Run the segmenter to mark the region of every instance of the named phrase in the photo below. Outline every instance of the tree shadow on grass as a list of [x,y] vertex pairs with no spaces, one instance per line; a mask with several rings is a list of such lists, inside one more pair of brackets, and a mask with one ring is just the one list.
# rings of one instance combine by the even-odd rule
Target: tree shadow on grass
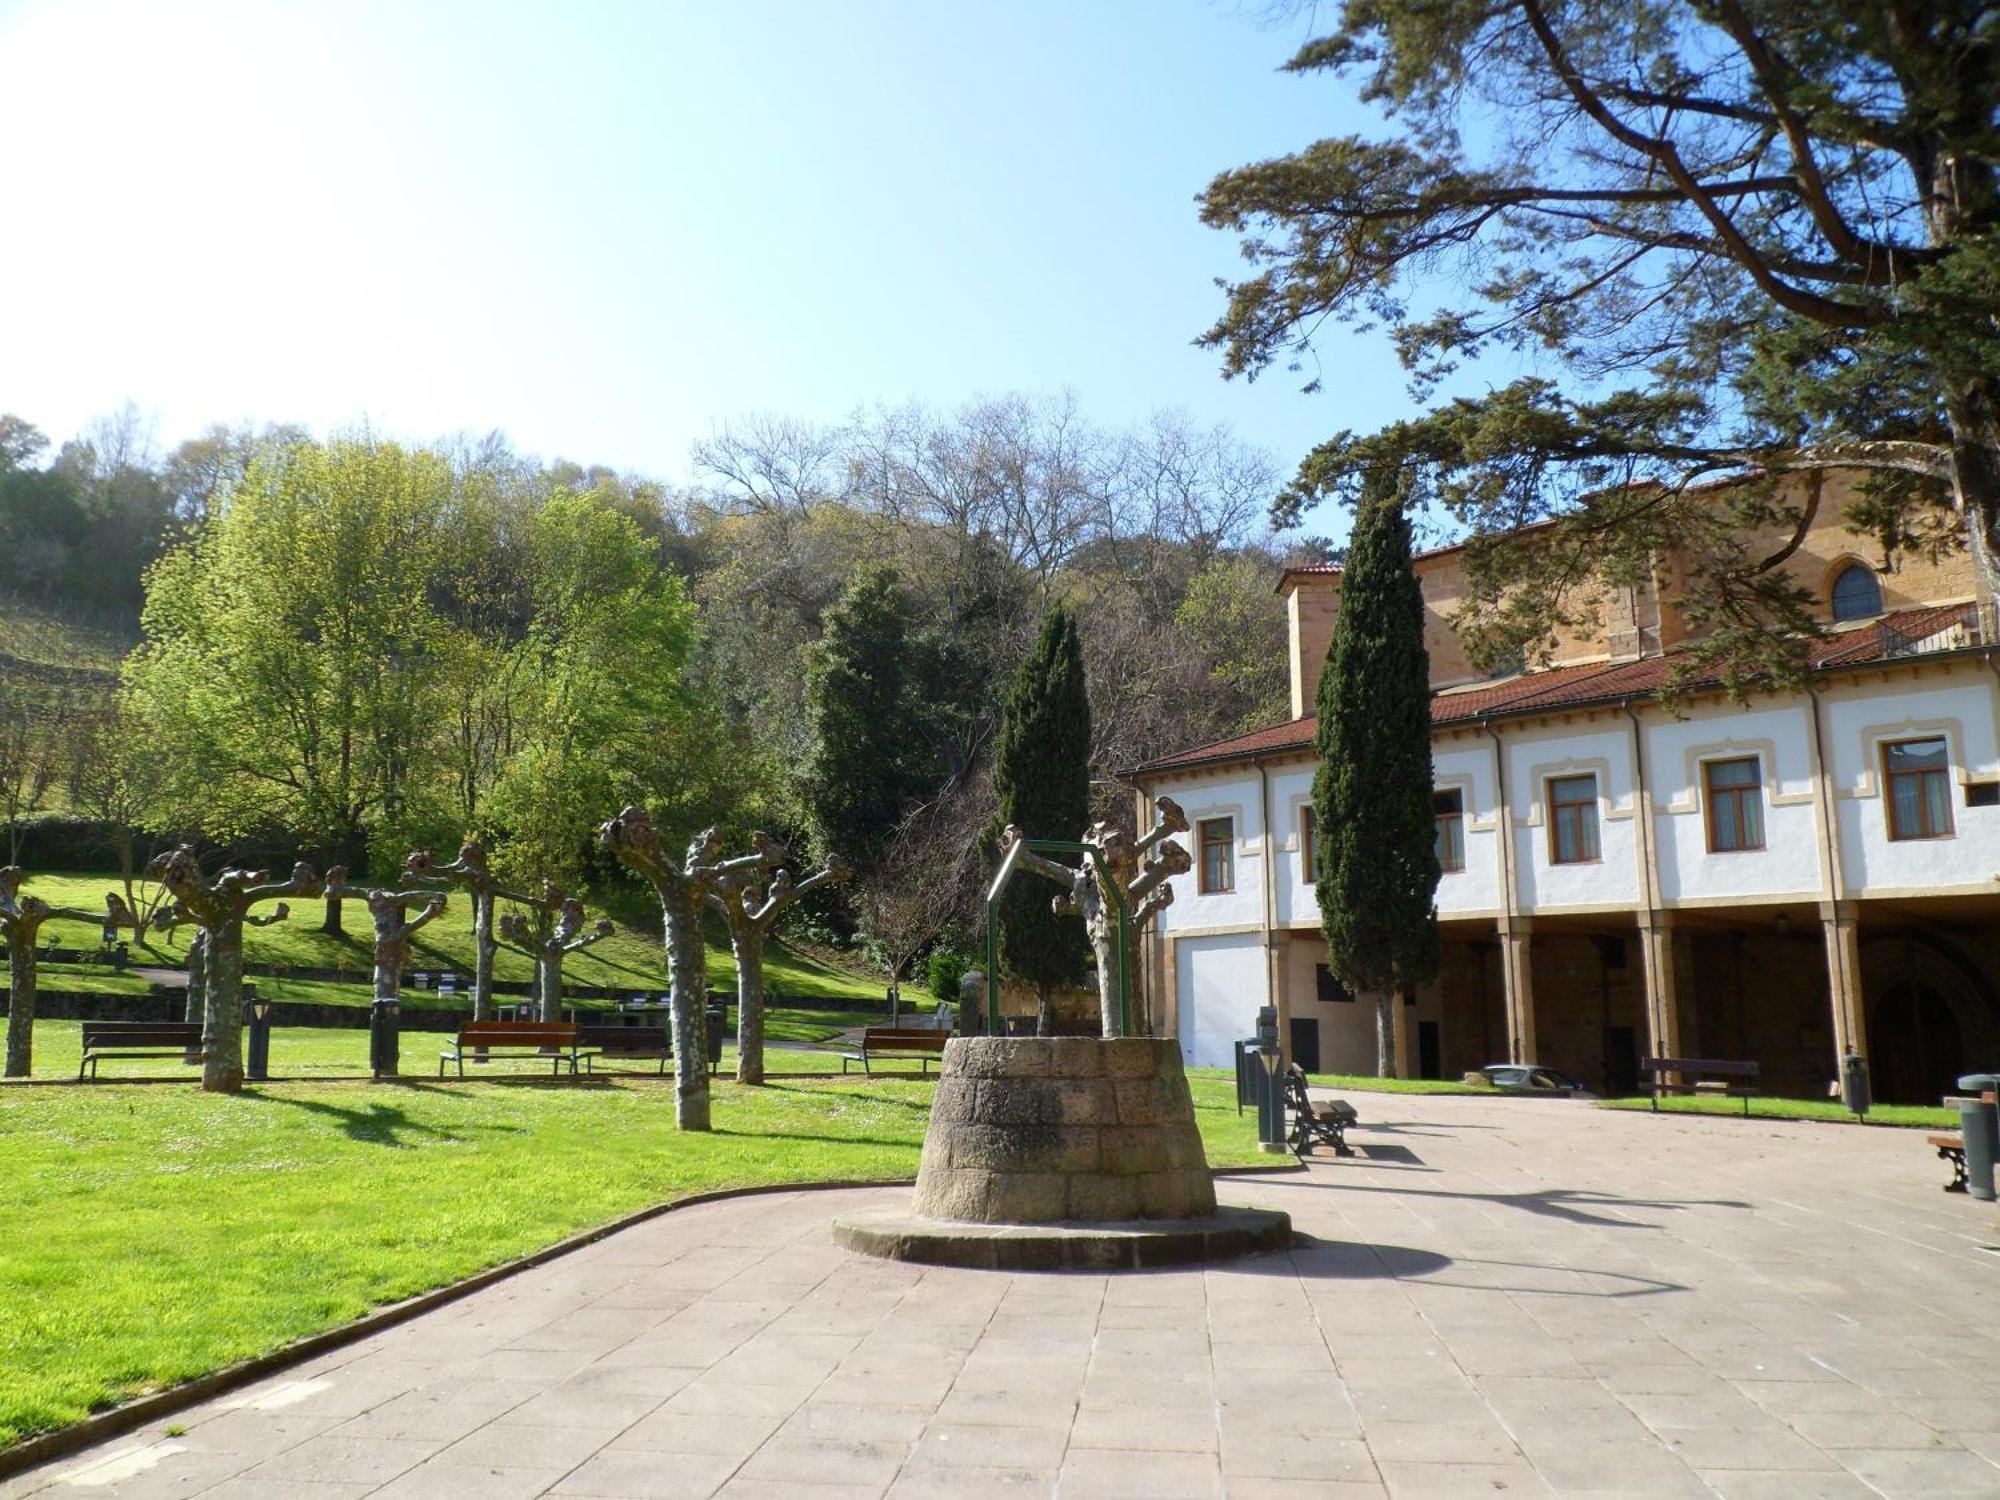
[[484,1124],[469,1127],[443,1128],[412,1120],[404,1109],[390,1104],[372,1101],[357,1107],[348,1107],[320,1100],[292,1097],[281,1092],[260,1091],[245,1096],[336,1119],[344,1135],[358,1142],[400,1149],[415,1149],[415,1142],[402,1136],[416,1137],[445,1142],[463,1141],[473,1134],[526,1134],[525,1126]]

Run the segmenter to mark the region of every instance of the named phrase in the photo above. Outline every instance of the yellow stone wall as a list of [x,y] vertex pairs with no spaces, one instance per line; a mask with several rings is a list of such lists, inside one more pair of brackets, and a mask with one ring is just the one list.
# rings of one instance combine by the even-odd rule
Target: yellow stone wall
[[[1981,598],[1972,553],[1961,545],[1935,557],[1901,552],[1884,573],[1880,540],[1848,530],[1842,515],[1854,499],[1858,475],[1837,473],[1827,476],[1816,521],[1784,569],[1793,582],[1817,596],[1830,621],[1829,593],[1835,576],[1856,560],[1877,569],[1885,612]],[[1547,659],[1532,665],[1559,666],[1653,654],[1688,640],[1691,634],[1681,603],[1685,588],[1673,558],[1667,556],[1652,587],[1605,588],[1596,602],[1593,625],[1559,635]],[[1283,584],[1289,612],[1293,717],[1311,713],[1338,605],[1338,574],[1297,574]],[[1479,679],[1451,622],[1466,597],[1463,551],[1450,547],[1420,556],[1416,565],[1426,604],[1426,637],[1433,686],[1442,687]],[[1778,551],[1790,538],[1790,529],[1776,525],[1754,539],[1757,546]]]

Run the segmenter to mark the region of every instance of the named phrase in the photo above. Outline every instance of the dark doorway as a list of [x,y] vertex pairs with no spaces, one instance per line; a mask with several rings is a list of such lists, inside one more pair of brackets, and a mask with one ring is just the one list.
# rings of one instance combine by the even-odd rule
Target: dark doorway
[[1320,1048],[1319,1023],[1317,1019],[1293,1017],[1289,1024],[1291,1062],[1309,1074],[1320,1072]]
[[1606,1092],[1612,1096],[1636,1094],[1639,1086],[1639,1052],[1635,1028],[1627,1026],[1613,1026],[1606,1029]]
[[1884,1103],[1936,1104],[1940,1097],[1958,1092],[1957,1079],[1965,1064],[1961,1031],[1950,1006],[1938,991],[1919,980],[1911,979],[1895,984],[1869,1006],[1869,1059],[1875,1098]]
[[1426,1020],[1418,1022],[1418,1077],[1425,1079],[1437,1079],[1442,1076],[1441,1059],[1441,1034],[1439,1022]]

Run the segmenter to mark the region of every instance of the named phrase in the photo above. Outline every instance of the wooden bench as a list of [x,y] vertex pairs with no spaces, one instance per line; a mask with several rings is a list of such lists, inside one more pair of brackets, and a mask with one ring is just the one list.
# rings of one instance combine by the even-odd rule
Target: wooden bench
[[1344,1130],[1358,1121],[1358,1111],[1344,1100],[1333,1100],[1323,1105],[1312,1102],[1307,1089],[1307,1075],[1296,1063],[1285,1068],[1283,1080],[1284,1105],[1292,1119],[1286,1143],[1301,1162],[1317,1143],[1324,1142],[1332,1145],[1337,1156],[1350,1156],[1356,1154],[1344,1141]]
[[[1670,1090],[1699,1094],[1719,1089],[1725,1096],[1742,1097],[1744,1117],[1748,1117],[1750,1099],[1759,1092],[1749,1083],[1732,1083],[1727,1080],[1755,1080],[1759,1075],[1760,1065],[1753,1061],[1649,1057],[1640,1059],[1639,1071],[1651,1078],[1652,1109],[1657,1112],[1661,1097]],[[1666,1075],[1677,1074],[1699,1081],[1674,1085],[1666,1082]],[[1700,1080],[1722,1080],[1706,1087]]]
[[[1938,1157],[1952,1167],[1953,1179],[1943,1187],[1944,1192],[1967,1193],[1969,1179],[1966,1167],[1963,1135],[1957,1131],[1926,1135],[1927,1144],[1936,1149]],[[1970,1100],[1970,1096],[1946,1096],[1941,1102],[1948,1108]],[[1996,1092],[1986,1092],[1979,1096],[1982,1103],[1996,1103]]]
[[575,1029],[577,1034],[572,1053],[572,1064],[581,1057],[586,1071],[595,1071],[596,1060],[658,1060],[658,1072],[664,1076],[667,1062],[673,1057],[672,1036],[667,1028],[653,1025],[631,1026],[611,1024],[580,1024]]
[[1931,1134],[1926,1137],[1927,1144],[1936,1148],[1938,1157],[1950,1165],[1953,1172],[1953,1180],[1944,1186],[1944,1191],[1962,1193],[1968,1190],[1968,1176],[1966,1168],[1963,1135],[1955,1134]]
[[97,1079],[98,1064],[104,1057],[172,1058],[192,1062],[205,1062],[200,1023],[158,1022],[84,1021],[81,1026],[82,1050],[78,1079]]
[[857,1049],[842,1054],[843,1074],[852,1062],[861,1061],[865,1072],[872,1072],[872,1063],[878,1060],[915,1059],[920,1061],[922,1073],[927,1075],[930,1061],[940,1058],[951,1034],[929,1029],[890,1027],[868,1027],[863,1030],[861,1043]]
[[559,1075],[563,1065],[568,1064],[573,1076],[576,1071],[576,1049],[579,1029],[575,1024],[556,1022],[473,1022],[461,1027],[452,1046],[441,1052],[438,1076],[444,1077],[447,1062],[454,1062],[462,1079],[467,1053],[488,1053],[498,1050],[548,1057],[555,1073]]

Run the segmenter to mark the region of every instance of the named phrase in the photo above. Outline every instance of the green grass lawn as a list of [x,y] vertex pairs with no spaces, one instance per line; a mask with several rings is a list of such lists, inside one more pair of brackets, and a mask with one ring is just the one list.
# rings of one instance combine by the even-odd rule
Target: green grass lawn
[[[372,964],[372,932],[360,903],[347,903],[347,936],[337,938],[319,931],[322,902],[294,902],[291,919],[269,927],[245,929],[246,962],[348,970],[359,989],[333,983],[250,976],[276,998],[365,1003]],[[614,935],[570,957],[564,966],[567,981],[634,992],[665,990],[665,966],[660,920],[656,912],[641,925],[621,923]],[[827,963],[774,942],[766,946],[766,988],[787,998],[880,999],[885,989],[881,978]],[[456,971],[462,991],[470,982],[473,965],[470,906],[463,897],[454,897],[447,911],[419,933],[413,945],[412,970]],[[118,887],[115,876],[31,873],[22,888],[54,904],[101,911],[105,891]],[[116,992],[144,991],[146,982],[96,966],[49,965],[45,982],[52,987],[85,988],[90,975]],[[133,963],[183,968],[191,929],[184,927],[171,935],[148,934],[147,947],[133,949]],[[733,989],[736,970],[720,931],[709,934],[708,967],[711,985]],[[95,950],[100,937],[97,925],[59,918],[43,929],[55,933],[63,946]],[[533,973],[528,956],[503,946],[494,962],[497,979],[526,982]]]
[[[1856,1119],[1843,1103],[1832,1100],[1808,1100],[1752,1097],[1748,1102],[1750,1118],[1798,1119],[1853,1123]],[[1866,1123],[1885,1126],[1958,1129],[1959,1119],[1956,1110],[1928,1106],[1879,1105],[1869,1111]],[[1662,1112],[1743,1117],[1744,1101],[1739,1098],[1676,1096],[1661,1099],[1659,1107]],[[1652,1102],[1647,1096],[1600,1101],[1598,1107],[1625,1110],[1649,1110]]]
[[[712,1135],[684,1135],[673,1130],[671,1084],[649,1079],[589,1084],[411,1082],[383,1085],[302,1082],[253,1088],[236,1097],[168,1087],[0,1088],[0,1135],[7,1147],[0,1183],[0,1297],[0,1446],[352,1319],[372,1307],[442,1285],[647,1205],[722,1186],[914,1176],[932,1087],[913,1078],[853,1077],[743,1088],[717,1084]],[[1253,1116],[1238,1116],[1227,1078],[1198,1075],[1190,1081],[1212,1165],[1257,1164]]]
[[[309,1028],[276,1026],[272,1033],[270,1067],[274,1079],[356,1077],[368,1074],[368,1031],[364,1028]],[[887,1020],[841,1012],[782,1010],[767,1015],[767,1040],[806,1043],[814,1048],[766,1047],[766,1070],[772,1072],[840,1072],[840,1055],[831,1042],[843,1028]],[[72,1020],[39,1020],[35,1024],[33,1077],[37,1079],[75,1079],[81,1055],[80,1023]],[[451,1038],[448,1032],[404,1030],[400,1040],[401,1072],[409,1077],[436,1077],[440,1052]],[[100,1066],[100,1080],[167,1078],[198,1080],[200,1069],[172,1059],[133,1058],[104,1061]],[[488,1064],[498,1074],[517,1075],[547,1071],[520,1058]],[[724,1043],[723,1071],[733,1073],[737,1059],[734,1043]],[[897,1076],[900,1064],[884,1067],[885,1076]],[[643,1065],[631,1062],[619,1066],[636,1070]]]
[[1316,1087],[1345,1091],[1438,1095],[1494,1095],[1497,1091],[1489,1086],[1473,1085],[1457,1080],[1387,1078],[1370,1075],[1310,1074],[1309,1082]]

